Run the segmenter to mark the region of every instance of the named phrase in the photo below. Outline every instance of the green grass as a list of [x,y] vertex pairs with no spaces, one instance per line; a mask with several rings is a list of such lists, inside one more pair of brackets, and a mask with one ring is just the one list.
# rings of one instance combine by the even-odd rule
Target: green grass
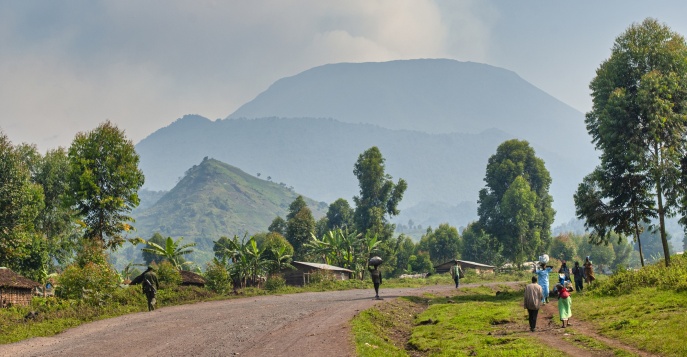
[[404,345],[405,341],[411,332],[413,326],[412,322],[416,316],[416,312],[425,309],[425,303],[407,298],[401,298],[361,312],[352,322],[352,328],[358,354],[364,356],[407,356]]
[[686,333],[684,328],[685,312],[687,308],[687,293],[646,287],[634,289],[631,293],[618,296],[608,296],[589,294],[578,297],[575,301],[574,312],[576,316],[593,324],[597,327],[602,335],[622,341],[639,349],[667,356],[687,356],[687,344],[685,340]]
[[[407,349],[432,356],[468,356],[472,355],[511,356],[533,355],[542,356],[560,356],[559,352],[554,351],[528,335],[524,311],[520,305],[521,293],[503,286],[493,288],[483,287],[461,289],[458,296],[435,296],[429,295],[419,298],[406,298],[409,303],[429,305],[427,309],[415,317],[408,313],[399,313],[387,315],[380,305],[360,313],[353,321],[353,328],[358,354],[362,356],[408,356]],[[398,322],[404,317],[412,326],[406,345],[403,341],[391,342],[390,331],[403,322]],[[503,292],[496,297],[495,289]]]
[[623,357],[631,357],[635,355],[622,349],[614,348],[596,339],[583,335],[573,333],[573,334],[564,337],[562,338],[578,346],[591,351],[612,352],[614,356]]

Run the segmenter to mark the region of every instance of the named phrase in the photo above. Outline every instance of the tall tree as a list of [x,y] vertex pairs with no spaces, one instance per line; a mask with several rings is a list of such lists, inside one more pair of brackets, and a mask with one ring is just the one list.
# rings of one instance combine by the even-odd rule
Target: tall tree
[[45,207],[39,213],[36,223],[37,230],[42,233],[46,241],[48,251],[49,261],[65,265],[73,255],[81,233],[81,228],[76,222],[75,212],[64,204],[69,185],[68,179],[69,171],[69,162],[66,150],[62,148],[47,151],[37,164],[33,174],[33,181],[43,187]]
[[528,257],[537,255],[537,251],[547,248],[551,242],[551,226],[555,212],[551,207],[552,198],[548,191],[552,180],[543,160],[537,157],[527,141],[513,140],[506,141],[499,146],[496,153],[489,158],[485,177],[486,187],[480,191],[478,205],[479,225],[484,232],[498,240],[506,249],[502,250],[504,257],[517,264],[522,263]]
[[274,218],[269,227],[268,226],[268,231],[271,232],[277,233],[282,235],[282,236],[286,234],[286,230],[287,226],[286,221],[282,218],[278,216],[278,217]]
[[431,261],[436,264],[444,263],[450,260],[460,258],[460,252],[462,243],[461,238],[456,228],[446,223],[444,223],[434,230],[428,229],[427,233],[421,238],[419,245],[419,249],[429,252]]
[[346,199],[340,198],[331,204],[330,204],[326,215],[327,221],[327,229],[332,230],[339,228],[345,229],[348,228],[354,228],[354,215],[355,213]]
[[656,204],[654,211],[658,218],[666,265],[671,264],[665,227],[665,218],[674,215],[684,191],[679,184],[681,160],[687,153],[687,47],[684,38],[656,20],[649,18],[638,24],[633,24],[615,40],[610,57],[602,63],[590,85],[594,107],[586,116],[586,125],[596,147],[602,152],[601,163],[611,162],[619,167],[619,172],[627,172],[642,177],[643,182],[651,189],[649,193]]
[[487,234],[481,227],[478,222],[471,222],[462,233],[463,243],[462,258],[466,260],[498,266],[501,266],[503,262],[503,258],[502,253],[503,247],[497,239]]
[[294,258],[301,259],[304,253],[303,245],[310,240],[310,238],[315,232],[315,227],[316,223],[311,211],[307,206],[302,196],[298,196],[290,206],[287,217],[285,237],[292,246],[294,250]]
[[608,244],[615,231],[619,244],[624,235],[632,235],[639,248],[640,262],[644,266],[644,259],[641,241],[642,223],[649,223],[649,217],[655,216],[654,203],[648,191],[647,183],[641,175],[629,170],[622,170],[622,166],[605,157],[605,161],[590,174],[585,177],[574,195],[577,217],[585,221],[585,226],[592,233],[588,236],[592,244]]
[[360,195],[353,197],[356,205],[354,218],[358,231],[367,234],[368,230],[380,236],[383,240],[390,238],[393,232],[393,227],[388,223],[386,215],[393,216],[398,215],[399,211],[397,207],[407,187],[405,180],[401,179],[394,185],[391,176],[385,173],[385,160],[377,147],[373,147],[360,154],[354,166],[354,174],[359,181]]
[[124,132],[108,121],[90,132],[77,134],[68,152],[70,165],[69,190],[69,201],[82,217],[86,226],[85,237],[100,242],[102,246],[114,250],[122,245],[125,240],[122,234],[132,227],[126,222],[133,222],[133,218],[128,215],[139,203],[138,191],[145,181],[142,171],[138,168],[139,158],[131,141],[126,139]]
[[43,206],[43,195],[41,187],[31,182],[29,167],[24,163],[21,156],[6,136],[0,131],[0,265],[14,267],[20,260],[28,257],[35,240],[35,220]]

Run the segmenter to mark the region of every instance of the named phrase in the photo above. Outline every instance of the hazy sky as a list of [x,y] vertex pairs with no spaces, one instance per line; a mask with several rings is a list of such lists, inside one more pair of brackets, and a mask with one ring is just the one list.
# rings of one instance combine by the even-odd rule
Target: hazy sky
[[77,132],[91,130],[107,119],[120,126],[135,143],[185,114],[199,114],[213,119],[225,117],[282,77],[294,75],[312,67],[328,63],[379,61],[419,58],[445,58],[486,63],[511,70],[538,87],[583,112],[590,109],[588,85],[600,63],[609,55],[614,39],[631,24],[653,16],[681,34],[687,35],[687,1],[588,0],[570,1],[481,0],[345,1],[340,0],[256,1],[167,0],[67,1],[0,0],[0,127],[14,143],[27,142],[37,144],[40,150],[69,145]]

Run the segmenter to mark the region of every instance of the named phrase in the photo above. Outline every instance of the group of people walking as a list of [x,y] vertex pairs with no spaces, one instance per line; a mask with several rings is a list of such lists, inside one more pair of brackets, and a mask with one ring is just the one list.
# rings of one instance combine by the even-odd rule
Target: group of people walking
[[[549,302],[549,275],[553,269],[553,266],[547,266],[545,262],[540,262],[539,267],[535,267],[533,272],[532,283],[525,286],[524,301],[524,306],[528,311],[530,331],[535,331],[538,312],[541,306]],[[569,320],[572,316],[572,299],[570,294],[572,291],[571,272],[565,261],[562,261],[561,267],[558,271],[559,277],[559,281],[555,286],[553,291],[558,298],[558,303],[559,317],[562,323],[562,328],[570,327]],[[591,284],[595,279],[592,264],[588,255],[585,260],[582,267],[576,261],[572,271],[572,275],[575,281],[575,290],[580,294],[583,290],[584,283]]]

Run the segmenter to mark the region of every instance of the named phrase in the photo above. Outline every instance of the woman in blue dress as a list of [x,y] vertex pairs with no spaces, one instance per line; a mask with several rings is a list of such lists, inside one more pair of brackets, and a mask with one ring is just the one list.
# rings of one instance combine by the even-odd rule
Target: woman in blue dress
[[538,282],[542,289],[543,296],[542,303],[548,303],[549,291],[549,274],[552,270],[554,266],[546,266],[545,263],[540,263],[540,267],[536,267],[534,272],[538,278]]

